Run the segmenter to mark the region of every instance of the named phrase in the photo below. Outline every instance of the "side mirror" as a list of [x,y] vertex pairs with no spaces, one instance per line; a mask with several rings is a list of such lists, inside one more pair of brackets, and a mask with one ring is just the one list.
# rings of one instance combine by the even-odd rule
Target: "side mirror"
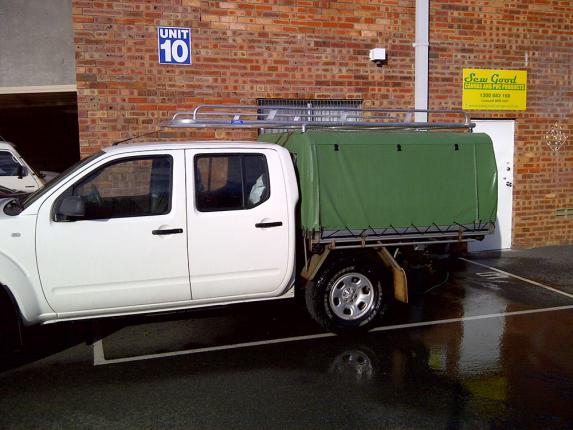
[[80,218],[85,216],[85,203],[82,197],[78,196],[66,196],[61,202],[57,210],[56,215],[56,221],[71,221],[75,218]]
[[17,169],[17,175],[18,179],[22,179],[24,177],[28,175],[28,171],[27,167],[23,166],[24,165],[19,165]]

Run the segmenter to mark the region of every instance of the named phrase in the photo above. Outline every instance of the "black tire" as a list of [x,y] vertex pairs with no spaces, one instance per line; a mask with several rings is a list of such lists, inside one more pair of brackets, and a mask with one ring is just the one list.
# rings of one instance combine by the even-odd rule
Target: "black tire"
[[20,324],[19,315],[15,310],[12,302],[6,292],[2,290],[2,286],[0,286],[0,352],[12,351],[16,348],[21,346]]
[[[305,295],[307,309],[312,318],[326,330],[341,333],[368,330],[385,311],[391,297],[388,286],[383,282],[381,273],[377,270],[378,266],[367,259],[348,258],[336,260],[328,263],[315,279],[307,285]],[[356,295],[353,291],[359,289],[364,293],[365,300],[358,297],[353,300]],[[350,290],[346,297],[342,295],[346,290]],[[340,297],[337,304],[337,295]],[[344,300],[350,300],[346,304]]]
[[14,300],[7,290],[0,283],[0,352],[13,352],[23,347],[23,332],[22,321]]

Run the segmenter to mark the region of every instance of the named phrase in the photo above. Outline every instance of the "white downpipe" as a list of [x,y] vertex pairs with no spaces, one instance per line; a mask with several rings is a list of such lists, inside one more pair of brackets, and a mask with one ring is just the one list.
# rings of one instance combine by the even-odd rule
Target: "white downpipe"
[[[415,43],[412,45],[415,49],[415,109],[428,109],[428,89],[429,37],[429,0],[416,0],[416,24]],[[429,116],[425,113],[415,113],[415,122],[427,122]]]

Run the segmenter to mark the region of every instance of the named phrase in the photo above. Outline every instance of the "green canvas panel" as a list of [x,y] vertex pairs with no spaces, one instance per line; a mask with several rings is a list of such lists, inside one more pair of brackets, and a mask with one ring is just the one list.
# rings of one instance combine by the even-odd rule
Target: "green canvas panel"
[[260,140],[280,144],[295,154],[301,197],[301,222],[304,229],[312,231],[320,230],[359,229],[415,226],[420,227],[494,222],[497,208],[497,173],[491,140],[484,134],[429,132],[339,132],[313,131],[263,135]]
[[493,223],[496,221],[498,200],[498,187],[497,168],[493,146],[491,140],[487,134],[482,134],[486,138],[484,143],[475,145],[476,157],[476,165],[478,166],[477,175],[478,180],[477,186],[479,211],[480,217],[484,222],[489,222]]

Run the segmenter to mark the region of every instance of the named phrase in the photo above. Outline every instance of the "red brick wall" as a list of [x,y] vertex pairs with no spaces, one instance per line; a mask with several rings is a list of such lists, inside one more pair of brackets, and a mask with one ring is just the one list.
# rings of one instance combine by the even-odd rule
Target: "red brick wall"
[[[85,155],[120,139],[154,130],[160,120],[178,110],[189,109],[200,103],[233,103],[254,104],[257,98],[316,98],[363,99],[366,106],[413,108],[415,0],[366,1],[288,0],[207,1],[195,0],[147,0],[113,1],[72,0],[76,51],[81,153]],[[556,208],[573,207],[573,156],[571,143],[562,149],[560,157],[553,157],[542,139],[548,127],[558,120],[573,137],[573,17],[573,6],[569,0],[506,1],[431,0],[430,108],[461,108],[461,76],[463,67],[523,69],[529,72],[528,111],[499,114],[473,112],[474,117],[504,117],[517,119],[514,192],[514,245],[522,247],[553,243],[573,243],[573,220],[561,220],[553,216]],[[192,66],[159,65],[157,57],[157,29],[158,25],[192,27]],[[368,50],[374,47],[387,47],[389,61],[381,69],[368,61]],[[211,137],[209,133],[196,133],[186,137]]]
[[[573,242],[573,221],[556,217],[555,209],[573,207],[573,3],[569,1],[533,0],[457,1],[431,0],[430,108],[461,108],[461,74],[463,68],[519,69],[528,71],[527,110],[503,113],[482,111],[472,113],[472,118],[516,118],[516,129],[514,168],[514,193],[513,244],[517,247],[525,247]],[[545,134],[556,122],[563,127],[569,136],[568,143],[557,154],[553,154],[544,140]]]

